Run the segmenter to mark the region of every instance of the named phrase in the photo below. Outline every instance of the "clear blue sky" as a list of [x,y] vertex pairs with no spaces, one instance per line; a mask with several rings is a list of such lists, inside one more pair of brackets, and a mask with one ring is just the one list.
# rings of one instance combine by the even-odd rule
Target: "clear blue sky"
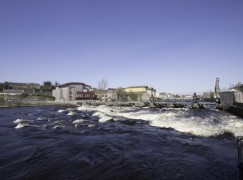
[[73,81],[83,82],[95,87],[102,78],[107,79],[109,87],[124,87],[136,85],[147,85],[156,88],[158,92],[169,92],[181,94],[214,90],[216,77],[220,78],[220,88],[227,88],[232,83],[243,82],[243,0],[237,0],[0,0],[0,82],[8,81],[15,82],[31,82],[42,83],[47,80],[63,83]]

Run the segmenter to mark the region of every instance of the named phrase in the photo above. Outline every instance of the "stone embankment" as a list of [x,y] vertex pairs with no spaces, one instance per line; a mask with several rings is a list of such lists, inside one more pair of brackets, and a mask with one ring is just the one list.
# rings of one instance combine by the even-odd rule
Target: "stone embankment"
[[241,117],[243,117],[243,107],[238,106],[234,105],[233,105],[229,107],[228,111]]
[[243,117],[243,103],[234,103],[230,105],[217,104],[216,108],[220,110],[228,111],[229,112],[233,114],[238,116]]
[[98,100],[89,100],[69,101],[55,101],[43,98],[20,98],[16,96],[15,98],[11,97],[11,99],[9,98],[5,98],[4,100],[0,101],[0,107],[12,107],[29,106],[33,106],[54,105],[62,105],[69,106],[76,105],[80,106],[87,105],[97,106],[101,105],[114,106],[120,106],[135,107],[139,107],[160,108],[185,108],[200,109],[204,108],[204,105],[196,103],[190,104],[192,103],[186,102],[132,102],[134,101],[124,102],[119,101],[111,102],[102,102]]
[[15,102],[17,101],[11,101],[3,103],[0,104],[0,107],[17,107],[32,106],[47,106],[60,105],[71,106],[75,104],[69,103],[60,102],[52,101],[40,101],[36,100],[34,101],[21,101]]
[[182,102],[122,102],[118,101],[114,102],[109,102],[91,101],[78,101],[73,104],[75,104],[81,106],[86,105],[97,106],[101,105],[114,106],[124,106],[133,107],[131,106],[137,107],[141,107],[158,108],[187,108],[198,109],[202,109],[206,107],[207,106],[199,103],[193,103],[193,104],[186,102],[188,103]]
[[21,98],[17,95],[3,95],[5,96],[0,96],[0,107],[14,107],[31,106],[39,106],[56,105],[73,105],[72,103],[68,102],[60,102],[52,100],[48,99],[50,98],[36,97]]

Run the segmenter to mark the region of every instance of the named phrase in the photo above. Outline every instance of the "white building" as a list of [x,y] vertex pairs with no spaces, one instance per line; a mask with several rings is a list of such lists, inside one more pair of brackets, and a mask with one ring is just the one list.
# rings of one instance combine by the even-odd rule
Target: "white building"
[[147,89],[147,93],[148,93],[150,97],[156,97],[156,89],[155,89],[151,87],[150,87],[148,88]]
[[110,89],[107,89],[106,93],[105,97],[106,95],[106,101],[117,101],[117,94],[116,89],[112,88],[108,88]]
[[171,93],[161,92],[163,93],[159,93],[159,97],[163,99],[169,99],[173,98],[173,95]]
[[85,93],[85,94],[84,98],[86,99],[93,98],[93,92],[89,92],[89,88],[92,87],[88,85],[83,83],[77,82],[70,82],[61,85],[57,87],[56,88],[56,89],[52,91],[52,95],[57,99],[55,100],[71,101],[79,99],[81,99],[80,96],[83,93],[81,92]]

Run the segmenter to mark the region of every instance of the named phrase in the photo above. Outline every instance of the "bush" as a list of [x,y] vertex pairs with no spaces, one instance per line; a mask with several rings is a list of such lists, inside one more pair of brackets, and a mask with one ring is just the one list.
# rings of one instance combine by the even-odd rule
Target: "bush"
[[128,95],[131,100],[134,101],[138,101],[138,96],[140,95],[136,94],[130,94]]
[[23,99],[24,98],[28,97],[29,95],[25,93],[23,93],[18,96]]
[[50,95],[44,94],[34,94],[36,95],[32,95],[38,97],[42,99],[56,100],[55,99],[55,97]]

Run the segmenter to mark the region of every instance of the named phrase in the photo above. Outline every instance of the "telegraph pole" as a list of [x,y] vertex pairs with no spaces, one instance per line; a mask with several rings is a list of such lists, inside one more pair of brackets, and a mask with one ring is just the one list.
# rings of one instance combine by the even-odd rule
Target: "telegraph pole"
[[220,97],[220,91],[219,82],[219,78],[216,78],[215,89],[215,94],[216,102],[219,103],[220,103],[220,99],[219,101]]

